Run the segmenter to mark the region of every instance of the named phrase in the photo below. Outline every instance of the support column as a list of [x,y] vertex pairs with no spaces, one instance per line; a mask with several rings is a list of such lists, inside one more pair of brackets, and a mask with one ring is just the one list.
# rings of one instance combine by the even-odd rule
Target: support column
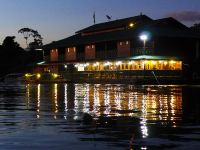
[[200,46],[198,38],[196,42],[196,47],[195,58],[198,59],[199,59],[199,54]]

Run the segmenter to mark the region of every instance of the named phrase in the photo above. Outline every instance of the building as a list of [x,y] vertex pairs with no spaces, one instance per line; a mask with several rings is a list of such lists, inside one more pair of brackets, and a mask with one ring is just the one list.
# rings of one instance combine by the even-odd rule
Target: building
[[65,81],[71,80],[74,81],[100,81],[104,80],[115,81],[123,80],[132,81],[148,81],[153,80],[157,82],[162,81],[168,81],[169,79],[178,80],[182,79],[184,68],[190,70],[191,65],[194,60],[199,59],[199,44],[200,38],[199,33],[195,33],[189,28],[171,17],[162,19],[154,20],[145,15],[141,15],[133,17],[111,21],[106,22],[93,25],[78,31],[73,35],[64,39],[50,43],[44,46],[45,56],[45,62],[38,64],[34,69],[33,73],[38,75],[38,81],[41,77],[41,74],[52,74],[52,78],[54,79],[59,77]]

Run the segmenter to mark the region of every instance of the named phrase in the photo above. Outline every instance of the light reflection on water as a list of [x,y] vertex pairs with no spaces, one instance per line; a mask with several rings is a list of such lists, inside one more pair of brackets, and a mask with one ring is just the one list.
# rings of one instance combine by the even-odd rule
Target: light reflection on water
[[[99,146],[94,149],[109,149],[109,147],[116,149],[132,148],[133,147],[137,149],[147,149],[152,147],[142,141],[142,139],[150,139],[153,137],[159,137],[160,131],[165,133],[163,129],[170,130],[176,129],[181,126],[181,123],[187,121],[182,119],[186,118],[183,110],[187,108],[183,105],[183,87],[179,86],[165,86],[161,87],[155,86],[138,86],[130,85],[108,84],[39,84],[35,85],[27,84],[24,88],[14,86],[9,89],[14,91],[17,89],[16,95],[4,94],[1,102],[0,111],[5,113],[0,114],[0,122],[5,130],[9,130],[12,132],[20,132],[19,135],[27,139],[35,136],[37,137],[36,133],[40,135],[38,139],[43,138],[51,144],[55,144],[56,141],[61,143],[60,148],[66,144],[70,145],[70,141],[64,141],[66,140],[65,136],[72,138],[76,138],[72,142],[76,141],[76,146],[80,144],[79,148],[72,146],[75,149],[82,149],[83,144],[96,140],[95,141]],[[82,119],[85,113],[90,114],[93,118],[93,122],[85,125],[83,124]],[[47,148],[45,145],[39,144],[39,148]],[[0,130],[0,133],[8,133],[3,130]],[[48,136],[55,136],[51,139],[48,139]],[[13,125],[10,129],[9,123]],[[94,134],[92,138],[88,135]],[[8,141],[11,137],[8,134]],[[22,139],[20,142],[24,144]],[[4,140],[3,144],[6,145]],[[59,149],[57,146],[55,149]]]
[[[35,86],[28,85],[26,85],[26,90],[27,108],[29,108],[30,99],[34,99],[35,91],[37,91],[37,118],[42,117],[43,111],[51,111],[53,114],[52,118],[57,119],[57,114],[60,112],[66,112],[63,114],[63,118],[67,119],[69,113],[74,120],[80,120],[82,116],[81,113],[88,113],[97,118],[100,116],[112,116],[135,117],[140,119],[140,125],[142,137],[144,138],[148,137],[148,121],[152,123],[158,121],[162,124],[170,124],[176,128],[176,121],[181,120],[182,110],[182,92],[180,87],[174,87],[165,89],[157,87],[140,87],[116,85],[112,85],[108,84],[104,85],[97,84],[93,85],[87,84],[56,84],[48,86],[39,84]],[[46,101],[46,98],[50,98],[50,100]],[[60,103],[58,103],[58,95],[59,99]],[[42,89],[46,91],[46,92],[40,90]],[[41,103],[43,99],[45,102]],[[49,108],[50,105],[53,108]]]

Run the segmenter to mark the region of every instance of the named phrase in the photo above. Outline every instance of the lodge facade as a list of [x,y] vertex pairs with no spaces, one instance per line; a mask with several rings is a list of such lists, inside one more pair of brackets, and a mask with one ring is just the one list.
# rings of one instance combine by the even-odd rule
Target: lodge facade
[[[175,79],[181,78],[184,66],[183,63],[190,64],[195,59],[199,59],[199,35],[193,32],[187,27],[176,20],[172,18],[167,18],[156,20],[154,20],[145,15],[140,15],[138,16],[97,24],[96,24],[76,32],[73,36],[48,44],[44,46],[45,54],[45,62],[37,65],[34,69],[33,74],[52,74],[56,77],[60,76],[63,80],[74,80],[72,81],[82,80],[86,81],[91,80],[116,80],[116,81],[125,79],[130,80],[147,79],[147,80],[155,78],[155,76],[162,80],[170,78]],[[140,37],[146,35],[146,39],[141,39]]]

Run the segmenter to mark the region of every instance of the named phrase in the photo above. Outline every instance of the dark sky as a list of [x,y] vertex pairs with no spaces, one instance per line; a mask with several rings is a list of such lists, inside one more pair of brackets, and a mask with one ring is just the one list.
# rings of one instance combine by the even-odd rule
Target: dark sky
[[17,37],[16,39],[21,45],[23,47],[25,46],[25,42],[22,36],[16,32],[21,28],[27,27],[38,30],[40,34],[44,37],[44,44],[57,40],[61,39],[74,34],[74,32],[83,28],[89,26],[93,24],[93,17],[94,10],[96,15],[96,22],[98,23],[107,21],[106,15],[112,16],[112,20],[124,18],[133,16],[138,15],[142,12],[144,14],[154,19],[164,18],[170,16],[174,17],[186,25],[190,26],[196,23],[200,22],[200,0],[0,0],[0,16],[1,20],[0,27],[0,42],[1,44],[5,36],[9,36],[13,35]]

